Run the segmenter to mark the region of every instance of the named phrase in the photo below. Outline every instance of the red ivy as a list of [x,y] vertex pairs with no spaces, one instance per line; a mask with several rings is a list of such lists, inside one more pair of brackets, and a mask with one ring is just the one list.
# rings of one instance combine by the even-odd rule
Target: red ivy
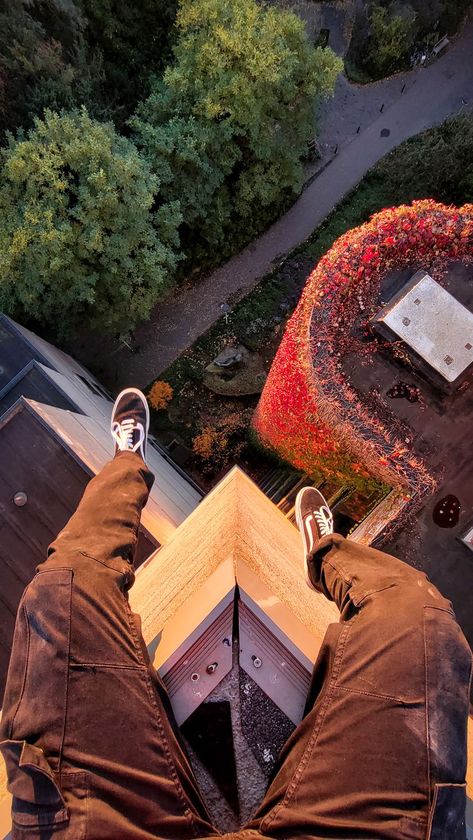
[[367,469],[368,473],[397,486],[406,486],[416,491],[432,488],[435,484],[422,462],[407,451],[404,443],[393,437],[391,430],[363,405],[362,398],[344,380],[340,360],[350,348],[352,328],[357,320],[368,317],[378,309],[380,280],[388,271],[429,264],[440,259],[462,259],[473,254],[473,204],[458,208],[440,205],[430,199],[377,212],[367,223],[344,234],[321,259],[307,280],[299,303],[287,326],[264,388],[254,419],[254,426],[260,440],[298,468],[314,475],[328,465],[333,474],[338,461],[344,472],[360,473]]

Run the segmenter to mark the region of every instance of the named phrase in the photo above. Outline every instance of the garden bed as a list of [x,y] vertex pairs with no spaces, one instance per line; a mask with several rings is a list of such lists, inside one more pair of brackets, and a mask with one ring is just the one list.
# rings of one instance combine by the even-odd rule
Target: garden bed
[[[294,309],[313,261],[302,256],[290,261],[260,284],[251,294],[224,316],[187,351],[158,377],[173,388],[173,396],[167,407],[158,411],[151,410],[153,432],[164,446],[178,440],[185,449],[180,451],[184,459],[183,466],[204,489],[209,490],[232,465],[237,462],[258,484],[271,467],[282,463],[280,459],[264,453],[255,441],[250,428],[251,421],[260,394],[226,397],[212,392],[203,383],[205,368],[225,347],[243,345],[252,353],[257,353],[262,359],[265,370],[269,370],[280,342],[287,317]],[[208,457],[197,454],[195,440],[202,435],[200,451],[204,454],[207,446]]]

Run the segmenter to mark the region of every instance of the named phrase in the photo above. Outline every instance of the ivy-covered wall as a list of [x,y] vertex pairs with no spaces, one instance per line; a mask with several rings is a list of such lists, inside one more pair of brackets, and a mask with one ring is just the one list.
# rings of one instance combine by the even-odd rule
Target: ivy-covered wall
[[254,418],[254,428],[260,441],[295,466],[311,475],[318,474],[362,486],[374,478],[406,490],[424,493],[434,488],[435,482],[422,462],[415,456],[406,442],[398,439],[390,426],[367,409],[362,398],[347,382],[342,369],[342,358],[356,346],[355,327],[365,329],[380,305],[380,281],[387,273],[396,269],[427,267],[436,262],[471,257],[473,253],[473,204],[459,208],[442,205],[428,199],[386,210],[376,214],[365,224],[346,233],[338,239],[309,276],[299,303],[288,324],[272,366]]

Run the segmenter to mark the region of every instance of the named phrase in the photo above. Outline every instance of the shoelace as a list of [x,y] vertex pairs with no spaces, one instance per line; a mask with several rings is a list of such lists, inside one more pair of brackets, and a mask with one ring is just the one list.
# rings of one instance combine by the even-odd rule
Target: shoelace
[[314,514],[317,524],[322,536],[324,536],[333,533],[333,518],[332,514],[330,510],[327,506],[323,505],[319,509],[314,511]]
[[[117,444],[118,448],[123,451],[137,451],[142,444],[145,436],[143,425],[132,418],[126,418],[120,423],[117,421],[113,424],[112,435]],[[136,443],[133,443],[134,431],[138,432],[138,439]]]

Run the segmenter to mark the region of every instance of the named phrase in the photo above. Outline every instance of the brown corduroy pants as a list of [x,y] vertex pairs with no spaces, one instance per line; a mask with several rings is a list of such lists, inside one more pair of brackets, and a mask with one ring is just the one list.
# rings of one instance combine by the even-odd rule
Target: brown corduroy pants
[[[48,556],[25,591],[19,607],[4,702],[0,747],[6,763],[13,804],[13,839],[18,840],[183,840],[221,836],[211,823],[179,737],[166,692],[150,661],[141,635],[139,618],[131,613],[127,593],[135,578],[131,564],[140,516],[154,478],[136,453],[121,453],[91,481],[75,514],[50,548]],[[460,840],[465,837],[466,722],[468,713],[471,654],[450,606],[423,574],[390,556],[334,535],[323,539],[312,560],[320,589],[340,607],[340,622],[329,627],[316,664],[305,716],[284,747],[264,801],[247,827],[228,838],[331,838]]]

